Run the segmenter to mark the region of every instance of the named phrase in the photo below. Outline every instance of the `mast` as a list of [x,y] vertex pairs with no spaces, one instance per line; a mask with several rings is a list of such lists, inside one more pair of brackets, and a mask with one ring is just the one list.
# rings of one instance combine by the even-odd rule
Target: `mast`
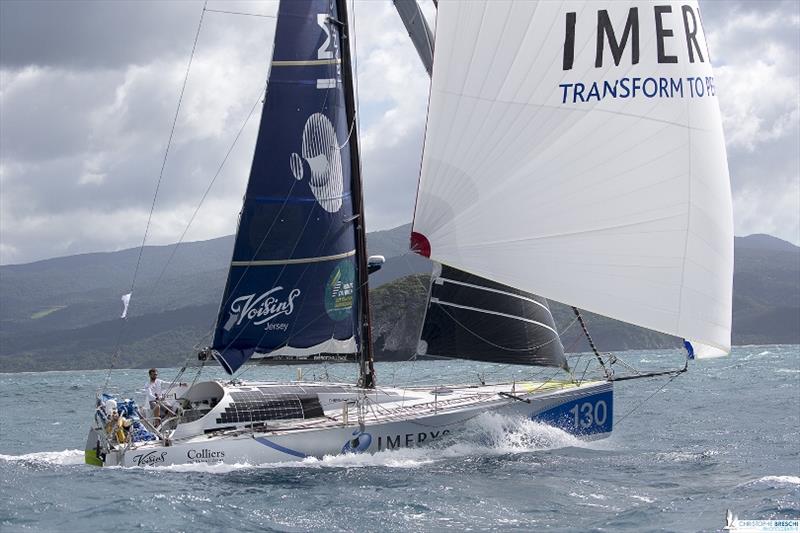
[[352,164],[352,193],[356,230],[356,249],[358,281],[358,290],[360,301],[360,311],[359,322],[361,338],[359,362],[359,385],[365,388],[375,388],[374,360],[371,333],[371,318],[369,302],[366,233],[364,215],[363,192],[361,177],[361,163],[358,142],[358,133],[355,104],[354,85],[349,39],[349,22],[346,0],[336,0],[337,13],[340,18],[341,52],[343,70],[342,77],[344,88],[346,118],[350,129],[348,139]]
[[394,0],[393,3],[401,18],[412,42],[429,76],[432,76],[434,38],[433,34],[416,0]]

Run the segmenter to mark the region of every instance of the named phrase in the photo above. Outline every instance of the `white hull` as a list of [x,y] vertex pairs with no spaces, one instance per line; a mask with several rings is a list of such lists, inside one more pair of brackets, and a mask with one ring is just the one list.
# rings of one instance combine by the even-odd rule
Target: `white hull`
[[470,421],[487,412],[548,422],[574,434],[590,438],[601,438],[610,434],[613,417],[613,390],[610,382],[595,382],[576,385],[571,383],[550,382],[546,383],[525,383],[444,389],[403,389],[381,388],[374,391],[366,391],[350,386],[339,386],[340,392],[316,394],[325,414],[313,418],[269,421],[264,425],[253,427],[248,424],[214,430],[213,424],[225,423],[222,412],[231,412],[230,392],[241,394],[249,390],[276,391],[300,387],[309,390],[330,388],[330,384],[291,383],[250,383],[224,387],[225,397],[205,416],[195,421],[179,424],[168,440],[161,440],[111,445],[98,427],[90,432],[86,454],[88,463],[110,466],[156,466],[198,463],[234,463],[265,464],[347,453],[370,453],[401,448],[424,446],[449,439],[456,440]]

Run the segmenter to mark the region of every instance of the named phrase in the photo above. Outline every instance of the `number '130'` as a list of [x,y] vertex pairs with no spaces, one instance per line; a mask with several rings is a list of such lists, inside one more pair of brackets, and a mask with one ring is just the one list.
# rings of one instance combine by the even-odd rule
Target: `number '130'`
[[569,412],[573,414],[574,427],[588,428],[592,426],[603,426],[607,419],[607,404],[603,399],[596,402],[587,402],[575,405]]

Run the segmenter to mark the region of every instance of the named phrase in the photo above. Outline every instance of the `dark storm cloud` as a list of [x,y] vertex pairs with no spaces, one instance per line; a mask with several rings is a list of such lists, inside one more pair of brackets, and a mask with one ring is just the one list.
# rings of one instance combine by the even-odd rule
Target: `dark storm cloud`
[[187,55],[201,10],[197,2],[85,1],[49,1],[3,0],[0,4],[0,65],[6,68],[19,68],[31,65],[64,68],[116,68],[129,63],[146,63],[165,54]]
[[[195,2],[122,4],[97,2],[43,4],[2,2],[3,63],[0,67],[0,228],[0,261],[4,263],[31,260],[63,254],[133,246],[140,242],[158,177],[202,4]],[[235,17],[208,12],[205,17],[159,193],[149,242],[175,242],[250,112],[261,97],[275,19],[256,17]],[[223,202],[228,217],[208,212],[196,226],[203,228],[197,239],[230,232],[234,226],[258,118],[257,111],[226,165],[209,204]],[[265,12],[266,4],[224,3],[243,12]],[[7,48],[7,28],[26,28],[15,36],[23,42]],[[167,51],[159,48],[173,40],[181,43]],[[108,27],[96,28],[108,17]],[[193,13],[187,20],[183,15],[187,9]]]

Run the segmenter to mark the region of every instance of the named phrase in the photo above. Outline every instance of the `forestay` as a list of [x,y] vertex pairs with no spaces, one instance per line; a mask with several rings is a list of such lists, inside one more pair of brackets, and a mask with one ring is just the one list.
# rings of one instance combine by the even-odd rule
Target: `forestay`
[[439,3],[430,108],[413,230],[417,249],[429,249],[431,258],[456,268],[581,308],[728,351],[730,343],[733,242],[731,200],[725,148],[708,49],[696,2],[550,2],[495,0]]
[[351,157],[347,145],[350,128],[346,116],[341,67],[339,28],[335,6],[325,0],[298,0],[280,3],[271,71],[251,172],[238,229],[231,268],[217,322],[213,347],[222,366],[231,374],[251,356],[278,358],[324,354],[353,354],[359,351],[355,213],[351,193]]

